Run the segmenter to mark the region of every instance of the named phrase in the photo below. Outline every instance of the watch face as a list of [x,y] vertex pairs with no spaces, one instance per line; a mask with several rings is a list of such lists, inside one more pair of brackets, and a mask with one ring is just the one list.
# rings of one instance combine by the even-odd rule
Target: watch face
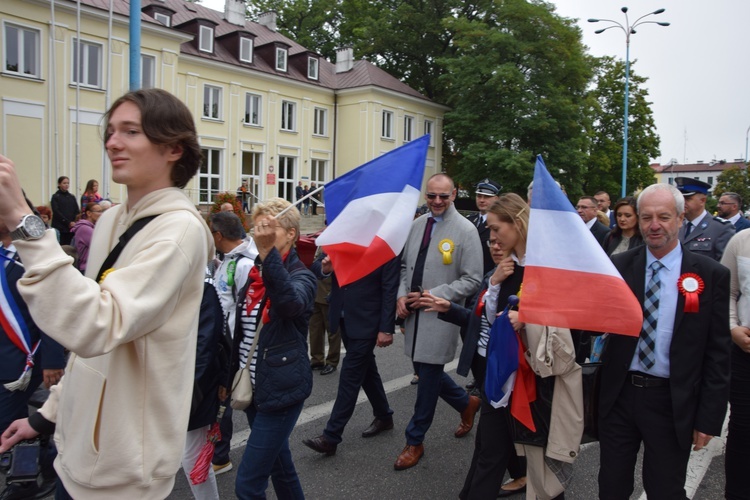
[[37,238],[41,238],[44,234],[46,230],[46,226],[40,217],[34,216],[29,216],[24,219],[23,227],[31,239]]

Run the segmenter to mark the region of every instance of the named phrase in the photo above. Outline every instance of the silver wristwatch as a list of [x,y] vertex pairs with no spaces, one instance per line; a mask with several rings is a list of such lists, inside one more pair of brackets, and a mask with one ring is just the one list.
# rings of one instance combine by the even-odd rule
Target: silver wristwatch
[[20,240],[35,240],[40,238],[45,234],[46,226],[41,218],[33,214],[27,214],[22,218],[20,223],[15,230],[11,231],[11,237],[13,241]]

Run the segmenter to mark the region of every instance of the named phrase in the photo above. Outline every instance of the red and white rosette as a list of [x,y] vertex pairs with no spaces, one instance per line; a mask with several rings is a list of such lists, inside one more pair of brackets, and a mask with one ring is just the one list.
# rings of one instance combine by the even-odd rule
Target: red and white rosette
[[684,312],[689,313],[697,313],[699,310],[699,296],[703,291],[705,286],[703,280],[697,274],[691,273],[683,273],[678,280],[678,291],[685,296],[685,301]]

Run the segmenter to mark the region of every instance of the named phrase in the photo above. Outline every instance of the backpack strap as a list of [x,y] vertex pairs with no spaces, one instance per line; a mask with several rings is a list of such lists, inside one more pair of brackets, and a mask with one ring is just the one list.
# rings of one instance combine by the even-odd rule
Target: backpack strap
[[239,254],[233,259],[235,270],[233,276],[232,283],[232,287],[231,289],[234,302],[236,303],[238,295],[237,292],[237,286],[236,284],[237,280],[236,273],[236,269],[238,262],[247,256]]
[[153,216],[145,217],[137,220],[120,236],[118,244],[114,247],[102,265],[96,277],[96,282],[98,283],[104,273],[114,265],[122,251],[133,236],[137,233],[150,222],[159,215],[155,215]]

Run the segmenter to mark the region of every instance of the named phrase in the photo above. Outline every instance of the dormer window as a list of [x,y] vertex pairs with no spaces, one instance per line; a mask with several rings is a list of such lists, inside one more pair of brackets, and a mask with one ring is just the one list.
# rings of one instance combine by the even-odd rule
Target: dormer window
[[276,64],[275,66],[276,70],[287,72],[287,58],[288,52],[286,48],[276,47]]
[[169,27],[171,26],[171,18],[170,16],[163,13],[158,12],[154,12],[154,16],[153,16],[155,20],[163,24],[164,26]]
[[212,53],[213,51],[214,36],[214,32],[213,28],[205,26],[200,26],[199,39],[199,49],[200,51]]
[[319,76],[319,62],[317,58],[313,57],[308,57],[308,78],[314,80],[318,80]]
[[253,63],[253,41],[251,38],[241,37],[240,40],[240,61],[248,63]]

